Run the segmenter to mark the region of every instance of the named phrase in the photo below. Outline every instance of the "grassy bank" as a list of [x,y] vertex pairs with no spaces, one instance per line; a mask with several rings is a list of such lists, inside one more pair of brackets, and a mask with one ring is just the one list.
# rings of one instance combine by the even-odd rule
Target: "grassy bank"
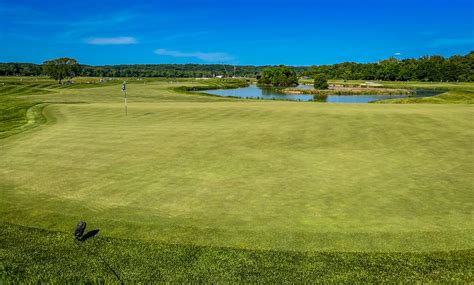
[[322,90],[314,89],[291,88],[287,88],[283,91],[288,94],[298,94],[315,95],[315,97],[324,97],[330,95],[342,95],[340,96],[349,95],[410,95],[415,94],[415,91],[406,89],[397,89],[375,88],[363,88],[333,89]]
[[116,282],[116,278],[100,258],[116,271],[123,282],[200,282],[287,283],[326,282],[347,283],[361,282],[365,283],[406,282],[471,282],[473,250],[466,250],[445,252],[391,253],[310,252],[248,250],[242,249],[159,243],[134,240],[95,237],[87,241],[80,247],[75,245],[70,234],[23,227],[7,224],[0,224],[0,282],[26,283],[51,282],[57,283]]
[[[219,89],[232,89],[244,87],[248,86],[250,81],[245,80],[241,79],[223,79],[219,80],[212,79],[208,80],[203,80],[199,81],[205,85],[182,86],[170,88],[174,91],[180,93],[192,95],[219,97],[219,96],[211,94],[206,93],[202,93],[196,94],[196,91],[214,90]],[[232,98],[231,96],[226,98]]]
[[[222,81],[212,80],[208,81],[184,79],[154,78],[149,78],[137,80],[136,78],[115,78],[111,80],[106,80],[104,84],[99,84],[99,78],[74,78],[74,84],[60,84],[46,77],[0,77],[0,138],[5,137],[34,126],[35,120],[41,123],[43,116],[28,116],[28,111],[35,106],[59,103],[82,103],[98,101],[105,102],[119,102],[122,94],[119,87],[123,81],[127,81],[129,85],[144,89],[147,94],[129,94],[133,100],[150,101],[150,96],[154,96],[158,100],[166,100],[168,95],[174,100],[184,99],[202,101],[203,98],[190,99],[185,96],[176,96],[176,92],[167,90],[177,88],[177,91],[196,95],[187,89],[200,88],[206,90],[210,88],[236,88],[244,85],[243,81]],[[157,91],[162,93],[156,95]],[[158,84],[159,88],[154,89]]]
[[[380,81],[371,81],[380,86],[378,88],[389,88],[409,90],[413,89],[428,90],[435,90],[446,91],[436,96],[421,98],[411,97],[407,98],[391,99],[382,100],[373,102],[379,104],[458,104],[474,104],[474,83],[470,82],[418,82],[408,81],[404,82]],[[347,87],[360,86],[361,84],[365,84],[366,80],[352,80],[348,81],[338,80],[329,80],[329,85],[337,85]],[[303,79],[299,81],[303,84],[310,84],[313,82],[308,79]],[[384,94],[401,94],[396,91],[393,93],[389,93],[385,92]],[[355,95],[353,94],[334,94],[337,95]],[[364,93],[368,95],[377,95],[372,93]],[[380,94],[377,90],[373,92]],[[308,93],[312,91],[304,91]]]

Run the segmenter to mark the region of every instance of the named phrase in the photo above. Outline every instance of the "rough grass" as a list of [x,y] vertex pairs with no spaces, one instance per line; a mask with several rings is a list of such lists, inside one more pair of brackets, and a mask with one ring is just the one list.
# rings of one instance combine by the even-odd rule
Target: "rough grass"
[[18,99],[1,97],[0,106],[0,138],[5,133],[21,126],[27,124],[28,120],[27,115],[28,110],[35,105],[35,103],[21,100]]
[[120,85],[78,89],[59,88],[52,93],[20,96],[23,101],[33,103],[88,103],[84,104],[51,104],[43,110],[46,124],[0,140],[2,159],[0,170],[0,265],[5,280],[32,282],[57,278],[58,282],[84,280],[111,280],[98,262],[91,262],[74,248],[69,233],[80,218],[101,229],[102,237],[93,240],[107,259],[117,266],[127,280],[262,282],[300,282],[313,280],[347,282],[471,281],[469,261],[472,257],[472,172],[472,108],[467,105],[345,105],[290,102],[256,102],[175,93],[171,88],[206,83],[154,81],[129,84],[129,117],[124,117]]
[[442,94],[430,97],[410,98],[387,99],[373,102],[373,103],[377,103],[386,104],[386,103],[393,104],[428,104],[426,103],[435,104],[474,104],[474,88],[468,90],[453,90],[442,93]]
[[11,283],[89,283],[116,282],[116,278],[100,258],[104,259],[118,274],[124,283],[153,282],[188,282],[211,283],[217,282],[262,283],[305,283],[309,282],[336,283],[405,283],[420,282],[424,283],[437,282],[472,282],[472,267],[473,250],[441,252],[408,252],[386,253],[340,252],[305,252],[264,250],[254,250],[139,241],[135,240],[96,237],[87,241],[80,247],[76,246],[69,234],[22,227],[9,224],[0,224],[0,281]]

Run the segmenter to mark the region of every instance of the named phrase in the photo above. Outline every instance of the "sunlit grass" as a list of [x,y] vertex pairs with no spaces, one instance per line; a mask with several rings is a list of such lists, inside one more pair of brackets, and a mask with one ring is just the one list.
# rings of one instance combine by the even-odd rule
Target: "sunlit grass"
[[[113,84],[91,88],[53,88],[56,83],[43,79],[51,92],[38,94],[14,93],[0,97],[3,108],[0,177],[0,274],[5,279],[35,282],[41,279],[76,280],[113,279],[96,261],[90,264],[69,239],[76,223],[82,218],[102,231],[94,246],[119,268],[126,280],[288,282],[319,280],[338,282],[352,280],[364,282],[470,280],[468,261],[472,256],[472,157],[472,108],[467,105],[385,105],[364,104],[360,105],[251,101],[177,93],[172,88],[210,83],[205,81],[128,80],[129,114],[125,117],[119,79]],[[18,130],[26,122],[32,123],[29,127]]]

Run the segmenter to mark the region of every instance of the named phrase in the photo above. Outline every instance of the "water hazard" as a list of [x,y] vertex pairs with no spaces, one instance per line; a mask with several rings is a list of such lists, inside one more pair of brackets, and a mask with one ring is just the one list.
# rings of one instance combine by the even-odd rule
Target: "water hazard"
[[[283,93],[282,88],[277,88],[259,87],[255,85],[249,85],[251,86],[241,88],[231,89],[222,89],[198,91],[195,92],[211,94],[219,96],[247,99],[281,100],[298,101],[314,101],[313,95],[303,95],[287,94]],[[399,94],[401,95],[329,95],[321,102],[334,103],[366,103],[379,100],[387,99],[404,98],[409,96]],[[428,91],[424,90],[423,92],[417,92],[417,94],[411,97],[425,97],[437,95],[441,91]],[[312,86],[304,85],[299,85],[298,88],[312,88]]]

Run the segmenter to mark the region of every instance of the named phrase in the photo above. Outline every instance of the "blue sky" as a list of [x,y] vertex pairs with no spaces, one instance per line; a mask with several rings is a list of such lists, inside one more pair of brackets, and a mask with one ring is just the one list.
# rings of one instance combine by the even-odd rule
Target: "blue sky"
[[473,0],[361,0],[357,1],[339,0],[296,0],[186,1],[182,0],[152,1],[111,1],[107,0],[83,1],[42,1],[0,0],[0,62],[27,62],[40,63],[48,59],[59,57],[74,57],[81,63],[95,65],[111,64],[156,63],[219,63],[259,65],[272,64],[305,65],[338,63],[343,61],[372,62],[395,55],[402,58],[437,54],[447,56],[455,54],[465,54],[474,49],[474,39]]

